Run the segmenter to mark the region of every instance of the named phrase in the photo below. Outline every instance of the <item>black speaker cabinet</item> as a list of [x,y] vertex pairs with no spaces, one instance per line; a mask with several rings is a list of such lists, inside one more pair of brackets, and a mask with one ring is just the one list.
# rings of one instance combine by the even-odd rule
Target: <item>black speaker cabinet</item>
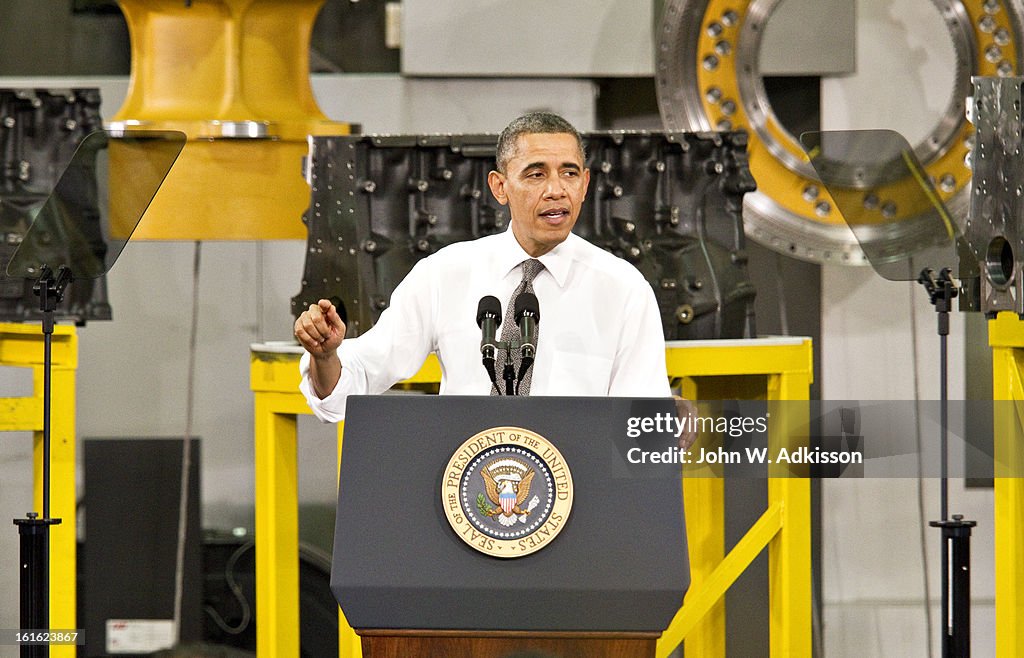
[[[108,640],[121,644],[121,648],[143,647],[150,638],[159,637],[174,616],[176,552],[178,535],[183,439],[88,439],[84,441],[85,487],[84,609],[79,616],[86,635],[85,656],[109,656]],[[202,638],[202,551],[200,531],[199,439],[192,439],[188,492],[181,627],[181,642],[195,642]],[[152,653],[152,649],[122,655],[143,655]],[[115,630],[108,639],[108,623]]]

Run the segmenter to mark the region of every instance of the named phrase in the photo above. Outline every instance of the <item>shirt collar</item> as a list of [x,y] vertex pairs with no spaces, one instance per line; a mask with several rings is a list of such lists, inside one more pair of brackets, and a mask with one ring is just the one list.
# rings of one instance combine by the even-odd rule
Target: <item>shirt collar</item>
[[[570,233],[567,239],[542,256],[538,258],[545,268],[553,277],[559,287],[564,287],[568,279],[575,252],[576,241],[582,239],[574,234]],[[525,260],[532,258],[521,246],[516,239],[510,225],[502,235],[494,261],[502,277],[506,276]]]

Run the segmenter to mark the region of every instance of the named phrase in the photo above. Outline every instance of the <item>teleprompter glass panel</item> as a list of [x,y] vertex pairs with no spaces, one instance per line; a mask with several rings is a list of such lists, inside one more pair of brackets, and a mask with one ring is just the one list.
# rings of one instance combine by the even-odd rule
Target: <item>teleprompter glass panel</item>
[[[120,225],[135,227],[143,216],[184,146],[185,134],[173,131],[122,130],[93,132],[83,140],[49,196],[35,209],[33,222],[5,268],[9,277],[38,278],[45,267],[55,270],[61,267],[67,268],[75,278],[96,278],[107,272],[116,260],[127,242],[127,238],[112,238],[109,229],[112,217],[116,217]],[[120,171],[131,171],[131,179],[108,181],[109,162],[115,159],[126,164]],[[109,186],[118,186],[118,195],[108,195]],[[100,214],[100,221],[96,221],[95,212]]]
[[882,277],[893,281],[915,280],[926,270],[956,269],[963,240],[962,234],[907,140],[897,132],[889,130],[853,130],[803,133],[800,139],[814,169],[842,217],[854,234],[872,267]]

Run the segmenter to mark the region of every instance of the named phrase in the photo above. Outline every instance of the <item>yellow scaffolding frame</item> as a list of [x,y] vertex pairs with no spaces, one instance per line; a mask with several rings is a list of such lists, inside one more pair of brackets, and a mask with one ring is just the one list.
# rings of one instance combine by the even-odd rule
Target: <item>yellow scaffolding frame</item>
[[[682,607],[658,642],[657,657],[667,657],[685,638],[688,655],[725,656],[726,619],[724,593],[766,546],[769,551],[770,656],[811,656],[811,612],[810,481],[804,478],[772,477],[768,479],[768,504],[765,512],[728,554],[724,555],[724,481],[715,477],[684,477],[684,500],[692,582]],[[669,377],[682,380],[682,394],[689,399],[758,399],[770,402],[769,453],[776,454],[781,447],[789,447],[789,427],[807,424],[806,406],[770,404],[774,402],[807,400],[813,376],[813,356],[810,338],[768,338],[751,340],[686,341],[670,343],[666,353]]]
[[[1003,312],[989,323],[989,343],[992,349],[993,366],[994,434],[995,477],[994,482],[996,654],[1001,658],[1018,657],[1024,647],[1024,453],[1024,344],[1024,323],[1013,313]],[[1000,406],[999,401],[1009,401]]]
[[[49,620],[51,629],[71,630],[76,628],[76,498],[75,379],[78,360],[78,339],[75,326],[57,325],[52,337],[51,402],[51,471],[50,512],[52,517],[62,519],[61,524],[52,526],[50,532],[50,585]],[[33,431],[34,510],[41,511],[43,496],[43,446],[44,340],[39,324],[0,323],[0,366],[32,368],[33,377],[33,395],[25,397],[0,397],[0,431]],[[73,658],[76,653],[76,645],[55,645],[49,648],[54,658]]]
[[[251,353],[251,388],[254,393],[255,415],[255,524],[257,627],[257,655],[286,658],[299,656],[299,630],[297,414],[312,414],[298,388],[299,380],[298,361],[302,351],[296,344],[254,344]],[[361,642],[339,609],[339,655],[359,658],[361,654]],[[404,384],[427,384],[440,382],[440,365],[432,355],[418,373]],[[337,466],[340,473],[344,423],[337,423]]]
[[[768,480],[768,509],[728,556],[724,556],[724,487],[720,478],[688,478],[684,483],[692,584],[683,606],[658,643],[658,657],[668,655],[684,638],[692,655],[725,656],[725,610],[722,596],[734,580],[767,545],[769,553],[772,656],[811,656],[810,491],[808,479],[775,476]],[[255,400],[255,481],[257,629],[257,655],[261,657],[290,658],[299,656],[297,415],[311,413],[298,390],[298,360],[302,350],[291,344],[253,345],[251,355],[251,385]],[[811,341],[805,338],[671,342],[666,352],[669,376],[682,381],[684,395],[693,399],[761,399],[769,401],[807,400],[813,371]],[[773,451],[789,442],[784,428],[808,419],[783,417],[798,412],[792,405],[773,410],[769,438]],[[340,615],[339,648],[342,657],[361,657],[360,640]],[[433,356],[407,384],[437,383],[440,379],[440,368]],[[340,466],[343,426],[338,424],[338,457]]]

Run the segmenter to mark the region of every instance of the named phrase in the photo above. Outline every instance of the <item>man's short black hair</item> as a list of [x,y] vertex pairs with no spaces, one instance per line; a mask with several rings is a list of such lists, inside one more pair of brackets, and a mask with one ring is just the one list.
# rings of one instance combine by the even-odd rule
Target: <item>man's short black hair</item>
[[506,169],[509,161],[515,156],[515,151],[518,138],[523,135],[543,133],[550,134],[569,134],[575,137],[580,150],[581,160],[585,161],[586,157],[581,136],[574,126],[561,116],[547,112],[531,112],[515,119],[503,130],[498,139],[496,150],[496,158],[497,170],[503,174],[507,173]]

